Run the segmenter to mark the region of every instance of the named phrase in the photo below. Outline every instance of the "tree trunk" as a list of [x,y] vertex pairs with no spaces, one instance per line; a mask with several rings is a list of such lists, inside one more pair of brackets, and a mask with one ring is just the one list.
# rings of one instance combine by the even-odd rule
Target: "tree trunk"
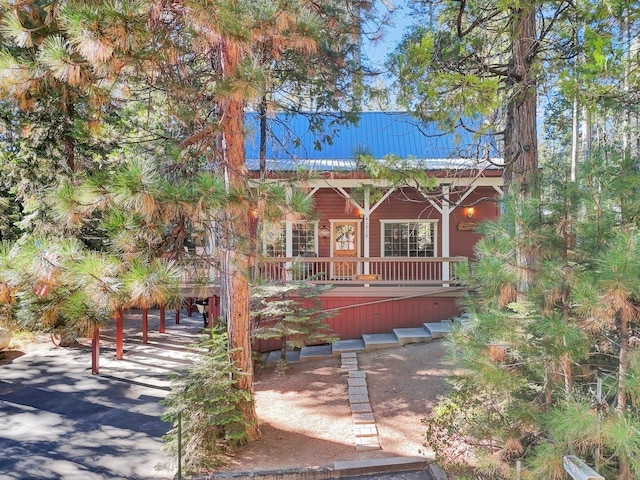
[[625,413],[627,401],[626,389],[624,385],[629,359],[629,334],[628,321],[623,313],[620,316],[619,329],[619,341],[620,349],[619,356],[617,400],[616,408],[619,413]]
[[266,94],[262,96],[259,106],[260,131],[259,148],[260,174],[261,180],[265,179],[266,175],[266,154],[267,120],[267,99]]
[[[537,97],[535,80],[532,76],[532,64],[536,54],[536,27],[535,8],[533,2],[528,2],[515,12],[515,18],[513,30],[513,40],[509,82],[513,84],[511,96],[508,103],[505,130],[505,160],[507,164],[505,171],[505,184],[507,190],[522,207],[536,194],[536,177],[538,166],[537,143]],[[534,257],[531,250],[521,245],[516,254],[519,276],[519,299],[529,290],[533,275]],[[516,234],[526,235],[526,228],[516,219]]]
[[[617,398],[616,411],[621,415],[625,413],[627,409],[627,393],[625,385],[625,381],[627,373],[629,358],[629,323],[623,311],[619,316],[620,317],[619,330],[619,341],[620,349],[619,356],[618,379]],[[618,479],[625,480],[633,478],[631,474],[630,458],[623,453],[619,457],[619,472]]]
[[[226,314],[228,338],[232,361],[243,373],[236,378],[238,388],[249,393],[252,398],[241,406],[249,442],[259,435],[257,416],[254,401],[254,380],[250,333],[248,261],[246,241],[249,237],[250,229],[250,216],[246,208],[238,202],[230,206],[226,218],[226,230],[227,240],[224,244],[224,273],[222,277],[226,285],[223,289],[222,301],[226,303],[223,310]],[[240,192],[247,190],[247,175],[244,145],[244,103],[241,97],[232,94],[220,102],[223,133],[222,137],[223,163],[226,174],[227,188]],[[241,59],[241,53],[238,45],[227,39],[222,50],[222,66],[225,77],[232,78]]]

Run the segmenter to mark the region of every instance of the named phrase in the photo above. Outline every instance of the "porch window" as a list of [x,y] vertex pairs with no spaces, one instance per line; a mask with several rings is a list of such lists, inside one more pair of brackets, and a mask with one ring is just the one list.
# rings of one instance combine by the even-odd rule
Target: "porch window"
[[[292,250],[294,257],[305,252],[316,252],[317,222],[298,221],[293,223],[292,228]],[[287,243],[286,234],[286,222],[282,222],[274,227],[271,232],[267,232],[265,236],[264,251],[266,255],[286,257],[286,247]]]
[[435,221],[382,221],[382,241],[383,247],[382,251],[384,257],[434,257],[436,254]]

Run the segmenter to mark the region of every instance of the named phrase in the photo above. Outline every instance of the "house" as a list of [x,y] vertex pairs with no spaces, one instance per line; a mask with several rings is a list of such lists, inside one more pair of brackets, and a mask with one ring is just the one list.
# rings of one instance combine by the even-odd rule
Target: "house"
[[[268,280],[282,282],[301,279],[334,287],[319,298],[323,309],[336,313],[327,323],[341,339],[356,339],[364,334],[389,333],[395,328],[412,327],[449,318],[460,312],[456,301],[466,289],[455,278],[455,265],[473,257],[475,244],[479,238],[476,228],[479,222],[499,216],[498,199],[502,193],[503,167],[493,141],[479,140],[462,126],[452,133],[442,133],[435,124],[421,122],[404,113],[364,112],[355,124],[334,122],[335,117],[326,114],[320,124],[317,117],[279,114],[267,119],[262,169],[260,158],[260,125],[257,116],[247,116],[246,158],[248,170],[257,179],[302,188],[315,204],[315,216],[304,219],[291,216],[261,232],[263,255],[259,263],[262,273]],[[182,286],[182,297],[207,298],[209,318],[218,315],[219,293],[210,257],[194,255],[193,268],[187,269],[197,279],[205,278],[205,282],[185,280]],[[420,175],[408,174],[395,179],[370,175],[364,165],[363,156],[380,165],[390,158],[432,178],[431,188],[425,189],[414,182]],[[123,311],[116,314],[116,359],[123,356]],[[92,340],[92,373],[98,373],[99,332],[96,328]],[[142,310],[142,340],[147,341],[147,309]],[[262,352],[278,348],[278,343],[265,341],[259,345]],[[160,333],[165,332],[165,309],[160,307]],[[174,320],[179,322],[179,309]]]
[[[475,230],[479,222],[499,216],[498,199],[502,192],[502,164],[492,141],[479,141],[467,130],[460,128],[451,134],[443,134],[434,123],[422,123],[405,113],[363,112],[356,123],[332,124],[330,115],[314,132],[314,120],[304,116],[279,114],[267,119],[266,153],[263,157],[263,175],[267,181],[299,186],[314,200],[315,214],[313,219],[287,218],[263,235],[263,274],[272,281],[284,281],[305,278],[313,282],[330,284],[335,287],[321,297],[322,308],[335,310],[336,315],[328,322],[333,331],[343,339],[356,338],[365,333],[385,333],[399,327],[413,327],[451,317],[460,312],[456,301],[465,289],[455,279],[455,265],[472,257],[479,235]],[[416,188],[413,177],[400,178],[400,183],[373,177],[363,168],[362,155],[379,162],[391,157],[433,177],[434,187],[427,192]],[[258,116],[247,118],[246,156],[248,169],[256,174],[260,169],[260,142]],[[296,172],[312,172],[302,179]],[[261,349],[270,349],[266,342]]]

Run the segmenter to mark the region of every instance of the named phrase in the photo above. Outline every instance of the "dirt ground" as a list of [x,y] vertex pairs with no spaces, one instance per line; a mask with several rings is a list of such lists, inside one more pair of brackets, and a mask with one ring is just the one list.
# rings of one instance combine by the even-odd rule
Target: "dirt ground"
[[355,449],[355,438],[348,398],[347,376],[340,372],[340,357],[315,362],[292,364],[284,376],[278,376],[272,367],[262,369],[256,376],[256,406],[261,425],[262,438],[240,450],[232,461],[224,470],[259,470],[309,466],[329,465],[336,461],[358,460],[397,456],[419,456],[431,453],[423,444],[425,428],[421,421],[431,410],[439,397],[447,392],[448,386],[444,379],[454,371],[454,366],[446,358],[446,343],[439,340],[426,344],[413,344],[395,348],[358,353],[359,369],[367,373],[367,384],[382,450],[358,453]]
[[[293,467],[330,465],[336,461],[360,460],[385,457],[426,455],[431,452],[423,445],[425,428],[421,421],[429,413],[439,397],[447,392],[448,388],[445,378],[454,372],[455,366],[447,359],[446,344],[442,339],[427,343],[357,353],[359,370],[366,372],[369,395],[378,430],[381,450],[365,452],[356,452],[354,430],[348,399],[347,375],[340,371],[340,356],[320,361],[291,364],[283,376],[277,374],[272,366],[262,368],[256,374],[256,405],[261,427],[261,438],[239,450],[223,471],[284,469]],[[0,352],[0,364],[10,361],[24,351],[55,349],[47,334],[12,340],[12,351]]]
[[13,336],[9,345],[6,350],[0,351],[0,365],[8,363],[15,359],[20,357],[26,353],[24,352],[45,351],[56,348],[52,342],[49,334],[37,333],[23,333],[18,336],[19,337]]

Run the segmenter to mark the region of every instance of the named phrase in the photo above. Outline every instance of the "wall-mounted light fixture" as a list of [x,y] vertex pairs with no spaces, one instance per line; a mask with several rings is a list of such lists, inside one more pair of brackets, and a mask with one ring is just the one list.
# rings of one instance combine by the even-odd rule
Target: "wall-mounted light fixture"
[[465,217],[469,218],[473,218],[473,217],[475,213],[475,208],[473,207],[465,207],[464,209],[464,213]]
[[330,228],[326,225],[322,225],[321,227],[320,225],[318,232],[318,236],[323,239],[326,239],[330,237],[331,233]]

